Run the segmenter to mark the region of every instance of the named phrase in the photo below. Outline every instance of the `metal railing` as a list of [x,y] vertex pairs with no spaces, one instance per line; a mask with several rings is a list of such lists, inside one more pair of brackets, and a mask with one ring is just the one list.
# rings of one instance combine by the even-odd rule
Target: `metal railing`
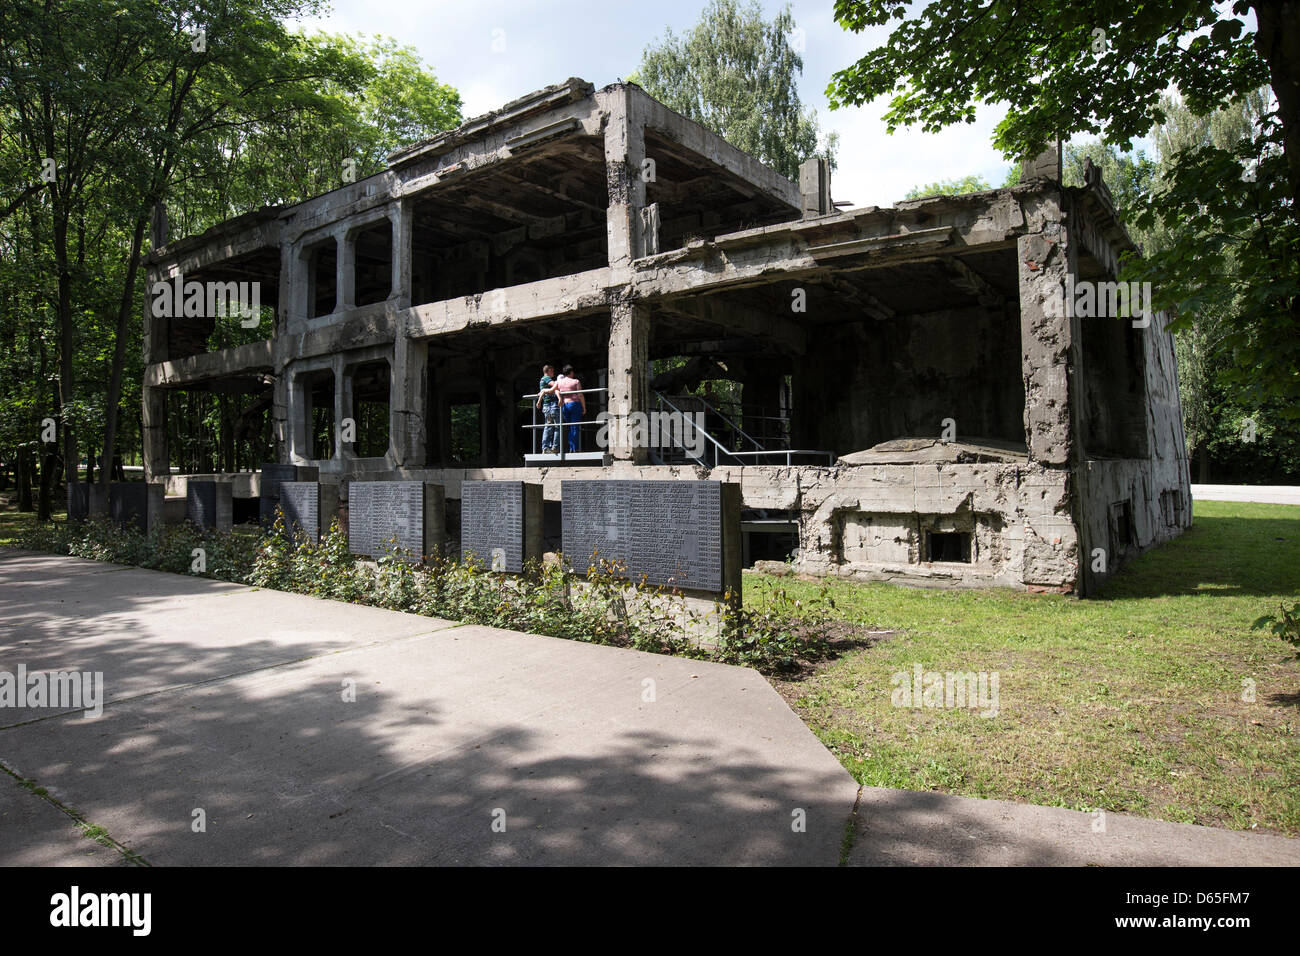
[[[561,396],[606,394],[607,388],[592,388],[564,392],[556,396],[560,419],[555,423],[539,422],[539,415],[543,414],[539,399],[541,392],[523,394],[520,401],[529,401],[532,411],[532,424],[523,427],[532,432],[532,453],[525,457],[529,460],[553,460],[560,463],[568,459],[589,461],[604,457],[604,451],[582,452],[581,427],[605,424],[600,420],[593,418],[570,422],[563,421],[563,408],[565,403]],[[540,449],[546,428],[555,428],[558,447],[556,454],[548,454]],[[577,430],[577,451],[568,451],[569,427]]]
[[[742,465],[751,464],[794,464],[796,458],[810,458],[832,465],[835,459],[834,452],[809,449],[767,448],[702,397],[691,395],[689,404],[700,404],[707,425],[710,415],[737,436],[742,446],[746,443],[753,447],[739,451],[727,446],[697,422],[691,413],[684,410],[662,393],[654,392],[659,411],[667,410],[675,415],[683,429],[681,436],[685,440],[684,428],[689,427],[699,442],[678,441],[668,445],[650,448],[651,458],[658,464],[671,464],[664,452],[670,448],[687,461],[709,468],[724,464]],[[582,451],[581,428],[605,425],[605,421],[595,418],[567,422],[563,420],[563,402],[560,402],[560,420],[555,423],[539,421],[542,410],[537,402],[540,392],[523,394],[520,401],[528,401],[532,409],[532,423],[524,427],[532,432],[532,452],[524,457],[528,463],[561,463],[567,460],[590,462],[603,459],[607,450]],[[541,448],[541,442],[546,428],[555,428],[558,445],[556,453],[546,453]],[[578,451],[568,451],[570,428],[578,430]],[[606,388],[592,388],[563,393],[591,395],[608,393]],[[699,445],[699,453],[691,449]]]
[[[665,406],[677,415],[703,438],[705,451],[711,451],[711,455],[696,455],[683,445],[674,446],[686,458],[706,467],[714,467],[721,464],[779,464],[792,465],[796,457],[810,457],[833,465],[836,454],[825,450],[780,448],[768,449],[716,409],[704,398],[692,395],[688,397],[703,406],[706,416],[711,412],[739,436],[753,445],[754,449],[739,451],[725,446],[706,428],[702,427],[665,395],[655,391],[655,396],[661,407]],[[661,453],[655,452],[654,457],[661,463],[667,463]]]

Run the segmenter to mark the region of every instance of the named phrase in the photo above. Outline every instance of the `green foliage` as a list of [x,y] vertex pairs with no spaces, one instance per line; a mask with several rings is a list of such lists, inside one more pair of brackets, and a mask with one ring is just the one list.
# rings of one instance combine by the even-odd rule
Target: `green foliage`
[[936,195],[951,195],[971,193],[986,191],[992,188],[983,178],[971,174],[961,179],[953,180],[943,180],[933,183],[912,187],[904,197],[905,201]]
[[679,39],[670,29],[658,43],[647,46],[633,80],[648,92],[676,111],[721,135],[724,139],[789,178],[797,180],[799,164],[813,155],[826,156],[833,170],[838,139],[834,134],[820,141],[816,111],[802,107],[795,82],[803,67],[800,38],[788,4],[770,21],[765,20],[758,1],[742,8],[735,0],[710,0],[694,29]]
[[1208,112],[1226,100],[1267,82],[1268,73],[1241,21],[1208,0],[1178,0],[1146,5],[1104,0],[1082,5],[1065,0],[1034,0],[1028,4],[978,0],[934,0],[909,19],[907,0],[835,0],[835,20],[852,32],[895,23],[886,43],[835,74],[827,92],[833,108],[843,104],[861,105],[881,96],[891,97],[884,117],[889,129],[917,125],[929,133],[959,122],[974,122],[977,103],[1011,103],[1008,115],[998,128],[993,142],[1010,160],[1033,156],[1054,139],[1075,133],[1104,134],[1107,141],[1126,150],[1163,117],[1159,97],[1172,85],[1180,89],[1196,112]]
[[728,663],[754,667],[768,674],[790,676],[803,670],[811,664],[830,658],[835,650],[828,634],[834,617],[835,603],[827,585],[809,599],[792,597],[786,588],[764,582],[752,596],[753,610],[729,609],[723,641],[717,652],[718,658]]
[[[1300,155],[1295,155],[1300,122],[1292,55],[1300,26],[1282,5],[1238,1],[1230,5],[1197,0],[1138,5],[1107,0],[1081,5],[1064,0],[1013,3],[991,0],[933,0],[911,16],[905,0],[836,0],[836,20],[852,32],[889,24],[893,29],[885,43],[835,75],[828,91],[833,107],[890,97],[885,119],[889,129],[919,124],[926,132],[974,119],[977,104],[1010,103],[993,141],[1009,160],[1033,156],[1054,139],[1089,133],[1123,153],[1153,127],[1165,127],[1171,142],[1162,142],[1159,184],[1128,218],[1137,231],[1158,239],[1144,261],[1128,264],[1124,279],[1151,282],[1157,308],[1177,309],[1179,329],[1201,321],[1218,326],[1232,367],[1220,373],[1246,405],[1274,403],[1285,420],[1300,420],[1300,179]],[[1262,107],[1231,135],[1208,136],[1224,107],[1240,110],[1272,79],[1277,105]],[[1146,174],[1140,155],[1130,169],[1112,168],[1119,191],[1140,191]],[[1198,136],[1192,124],[1169,123],[1176,104],[1206,123]],[[1253,11],[1258,32],[1246,27]]]
[[[315,544],[301,533],[289,534],[280,509],[266,534],[200,532],[186,522],[147,535],[100,521],[33,524],[13,536],[12,546],[193,575],[194,548],[204,549],[207,577],[443,619],[606,645],[752,667],[766,674],[789,676],[831,656],[835,647],[828,634],[834,605],[826,593],[809,600],[790,598],[782,588],[763,596],[763,607],[751,612],[732,608],[729,595],[706,615],[688,609],[673,590],[628,580],[625,567],[596,559],[582,575],[555,565],[530,565],[522,575],[494,574],[471,561],[463,563],[447,557],[427,556],[424,561],[395,549],[371,562],[355,560],[337,520]],[[718,632],[722,638],[711,647],[690,635]]]
[[1252,629],[1267,629],[1277,637],[1295,647],[1297,659],[1300,659],[1300,602],[1290,604],[1280,603],[1277,615],[1267,615],[1259,618],[1252,624]]
[[[127,5],[109,0],[10,0],[0,6],[0,342],[0,467],[10,467],[20,446],[34,452],[40,421],[49,416],[60,425],[54,452],[69,454],[68,475],[76,475],[77,459],[98,458],[114,413],[120,423],[114,441],[128,463],[139,460],[143,258],[147,251],[149,218],[157,202],[166,202],[173,240],[273,202],[294,202],[341,185],[350,159],[356,179],[380,170],[390,152],[459,123],[460,97],[422,65],[414,51],[389,39],[297,35],[285,23],[320,10],[318,0],[162,0]],[[249,467],[265,457],[270,438],[266,397],[188,394],[169,397],[170,444],[177,464],[194,471]],[[273,309],[268,305],[258,328],[218,320],[207,344],[218,349],[267,338]],[[40,178],[47,159],[55,163],[53,182]]]

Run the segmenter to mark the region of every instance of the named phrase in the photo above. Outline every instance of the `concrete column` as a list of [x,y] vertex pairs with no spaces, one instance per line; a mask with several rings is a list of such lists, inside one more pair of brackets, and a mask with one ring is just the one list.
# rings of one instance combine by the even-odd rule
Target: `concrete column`
[[410,308],[412,301],[412,252],[413,208],[410,200],[402,200],[390,207],[389,216],[392,227],[392,286],[389,299],[400,309]]
[[1063,224],[1058,201],[1043,200],[1042,230],[1018,238],[1017,245],[1022,351],[1022,372],[1025,385],[1024,421],[1030,460],[1041,464],[1066,465],[1072,460],[1075,436],[1071,421],[1070,378],[1075,335],[1071,320],[1066,314],[1065,285],[1067,271],[1075,268],[1075,254]]
[[355,238],[350,232],[340,232],[335,234],[336,246],[336,294],[335,313],[355,309]]
[[289,462],[295,464],[304,464],[312,459],[310,428],[312,413],[311,392],[300,374],[289,380],[287,371],[283,377],[288,380],[285,414]]
[[272,345],[277,354],[276,367],[281,370],[276,374],[273,387],[272,410],[272,434],[275,462],[286,463],[292,461],[293,440],[289,415],[291,401],[289,377],[278,359],[279,349],[278,345]]
[[342,429],[345,418],[354,417],[352,389],[352,377],[347,373],[343,355],[336,355],[332,363],[334,378],[334,439],[331,459],[338,460],[354,457],[354,443],[350,442],[345,443],[342,438]]
[[642,464],[648,461],[648,450],[644,441],[630,441],[628,418],[632,413],[649,411],[649,342],[650,324],[649,311],[646,306],[633,303],[619,303],[612,307],[611,312],[607,367],[608,373],[607,394],[609,453],[615,460]]
[[607,228],[609,263],[614,268],[625,267],[644,254],[641,212],[645,204],[646,184],[642,174],[642,165],[645,158],[644,128],[642,119],[634,108],[634,102],[625,90],[621,96],[613,100],[605,129],[604,142],[608,193]]
[[143,445],[145,481],[164,481],[170,472],[169,455],[167,439],[166,394],[165,390],[145,385],[142,391]]
[[396,467],[421,467],[427,462],[427,425],[425,417],[428,400],[428,340],[415,340],[410,337],[407,321],[404,316],[398,320],[395,340],[390,399],[390,447]]
[[830,193],[830,176],[828,164],[824,158],[814,157],[803,162],[799,169],[799,184],[803,218],[807,219],[826,215],[833,211]]

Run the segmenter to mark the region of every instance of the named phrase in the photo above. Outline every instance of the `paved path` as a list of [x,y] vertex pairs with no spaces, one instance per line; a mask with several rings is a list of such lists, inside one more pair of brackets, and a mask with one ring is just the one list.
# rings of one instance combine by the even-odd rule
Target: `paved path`
[[[66,808],[152,864],[836,864],[847,824],[857,828],[851,863],[1300,863],[1300,842],[1111,816],[1107,838],[1099,840],[1086,813],[873,788],[860,789],[760,675],[750,670],[479,627],[95,562],[0,550],[0,670],[102,671],[107,702],[100,718],[45,710],[0,708],[0,851],[0,864],[122,864],[125,856],[84,838]],[[15,776],[49,792],[44,798],[17,784]]]
[[1238,502],[1255,502],[1300,505],[1300,486],[1268,486],[1191,484],[1190,488],[1194,500],[1208,500]]

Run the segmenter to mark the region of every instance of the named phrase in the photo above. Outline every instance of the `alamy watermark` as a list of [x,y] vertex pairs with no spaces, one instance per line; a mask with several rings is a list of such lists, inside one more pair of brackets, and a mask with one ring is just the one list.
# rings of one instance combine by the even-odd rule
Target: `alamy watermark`
[[1067,315],[1071,317],[1088,318],[1100,317],[1131,318],[1133,327],[1143,329],[1150,326],[1152,313],[1152,288],[1150,282],[1132,282],[1076,280],[1072,274],[1067,274],[1065,291]]
[[996,717],[999,711],[999,672],[954,672],[924,671],[920,663],[915,663],[912,672],[897,672],[890,677],[894,689],[891,695],[891,702],[895,707],[920,708],[978,709],[980,718]]
[[694,457],[700,457],[705,452],[704,413],[653,411],[648,413],[632,412],[620,417],[603,411],[595,417],[600,424],[595,440],[598,447],[604,449],[615,443],[622,447],[652,448],[657,449],[682,448]]
[[66,711],[82,709],[85,719],[99,718],[103,712],[103,672],[28,671],[25,665],[19,664],[16,672],[0,671],[0,709],[12,708],[21,709],[36,708]]
[[246,328],[255,328],[261,322],[261,281],[200,282],[195,280],[186,281],[183,274],[179,273],[171,280],[157,281],[152,287],[152,315],[159,318],[236,316],[241,319],[240,326]]

